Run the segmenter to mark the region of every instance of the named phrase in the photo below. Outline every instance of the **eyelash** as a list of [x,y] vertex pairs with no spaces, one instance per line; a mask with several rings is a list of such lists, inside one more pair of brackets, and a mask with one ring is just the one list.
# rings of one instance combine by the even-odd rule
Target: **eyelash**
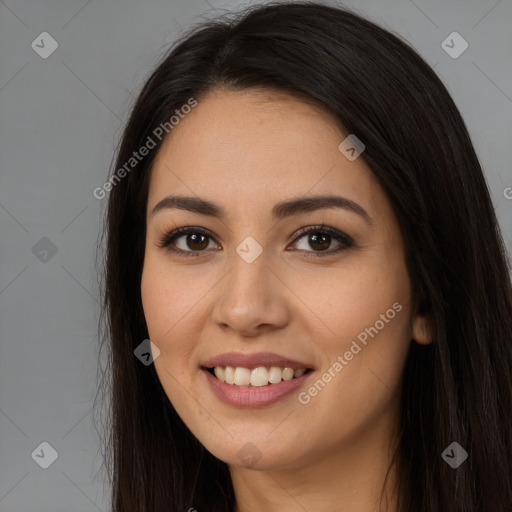
[[[339,253],[346,249],[355,245],[353,239],[347,235],[336,229],[322,224],[318,226],[313,226],[299,230],[293,243],[295,243],[306,235],[311,234],[321,234],[328,235],[342,244],[338,249],[327,251],[302,251],[306,257],[324,257]],[[188,257],[196,257],[201,255],[199,254],[206,251],[185,251],[176,248],[171,245],[175,240],[186,234],[194,233],[203,235],[213,239],[212,233],[203,228],[190,226],[178,228],[171,232],[166,234],[159,240],[158,247],[163,248],[170,252]]]

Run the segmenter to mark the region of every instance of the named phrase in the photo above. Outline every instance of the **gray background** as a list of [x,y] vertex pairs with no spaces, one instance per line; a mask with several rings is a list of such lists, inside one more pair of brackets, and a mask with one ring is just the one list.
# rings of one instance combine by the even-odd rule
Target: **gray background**
[[[92,406],[98,383],[98,335],[99,295],[95,250],[106,200],[96,200],[91,191],[105,183],[114,151],[133,98],[164,49],[190,24],[249,3],[209,0],[151,0],[143,3],[128,0],[0,0],[0,226],[2,238],[0,257],[0,512],[43,511],[108,511],[109,488],[105,484],[99,438],[93,423]],[[493,0],[351,0],[343,3],[408,40],[429,62],[447,86],[462,113],[481,159],[510,254],[512,245],[512,185],[511,159],[512,107],[512,0]],[[467,50],[456,60],[448,55],[440,44],[455,30],[470,44]],[[59,43],[56,51],[44,60],[30,45],[43,32],[47,32]],[[46,470],[35,463],[51,456],[48,448],[38,446],[46,440],[59,455]]]

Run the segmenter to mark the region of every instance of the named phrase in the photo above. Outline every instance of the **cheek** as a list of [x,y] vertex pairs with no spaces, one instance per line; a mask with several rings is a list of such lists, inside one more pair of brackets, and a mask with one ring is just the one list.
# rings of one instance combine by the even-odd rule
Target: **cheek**
[[155,342],[159,341],[165,347],[181,327],[188,322],[194,306],[199,300],[199,288],[190,283],[179,273],[164,261],[165,259],[150,253],[145,259],[141,281],[141,295],[145,318],[150,336]]
[[[410,299],[409,279],[404,265],[393,262],[393,258],[384,258],[376,255],[361,263],[362,258],[352,264],[338,267],[328,274],[314,279],[316,285],[312,287],[312,279],[296,280],[294,291],[302,300],[312,314],[305,315],[309,322],[317,324],[318,339],[324,339],[327,347],[337,351],[341,347],[378,322],[377,328],[383,333],[397,330],[403,333],[403,327],[408,325],[408,307]],[[386,316],[382,321],[381,315]]]
[[173,293],[172,288],[156,265],[153,264],[151,258],[146,258],[143,270],[141,282],[141,295],[144,314],[148,328],[149,334],[151,339],[160,346],[160,342],[166,330],[170,329],[169,322],[172,315],[170,297]]
[[[169,395],[174,382],[171,375],[177,377],[183,373],[184,368],[185,354],[187,350],[186,343],[176,341],[179,337],[185,313],[184,301],[180,299],[180,286],[158,262],[156,258],[149,256],[145,261],[141,281],[141,295],[144,314],[150,339],[160,349],[160,355],[154,362],[156,370]],[[166,375],[168,371],[170,375]]]
[[164,369],[180,379],[188,379],[191,373],[197,370],[194,366],[196,360],[193,356],[204,320],[201,300],[213,284],[206,287],[201,273],[173,268],[165,258],[150,251],[145,259],[141,280],[141,295],[144,314],[150,339],[160,350],[160,356],[155,361],[155,367],[162,380],[172,386],[173,379],[165,375]]
[[150,340],[160,349],[160,355],[155,359],[154,364],[158,377],[167,395],[174,406],[183,409],[186,399],[183,395],[183,387],[188,388],[187,380],[190,374],[187,365],[190,361],[190,355],[193,345],[194,334],[190,332],[189,315],[191,307],[188,300],[182,300],[181,284],[174,277],[170,271],[155,257],[150,255],[145,259],[141,282],[141,295],[144,313]]
[[[325,379],[333,382],[325,396],[326,401],[340,402],[340,398],[348,410],[352,411],[354,422],[364,422],[365,415],[381,411],[382,405],[389,401],[399,383],[410,342],[409,337],[411,325],[410,294],[409,278],[401,254],[390,251],[387,255],[380,252],[368,258],[363,266],[360,258],[357,265],[338,270],[326,286],[309,287],[309,305],[316,315],[309,320],[310,324],[316,323],[316,328],[310,330],[319,334],[314,338],[325,354],[324,373],[330,369],[335,378],[325,374]],[[346,418],[342,421],[343,412],[339,412],[339,422],[346,422]],[[367,404],[362,409],[360,404]],[[321,400],[316,404],[320,406]]]

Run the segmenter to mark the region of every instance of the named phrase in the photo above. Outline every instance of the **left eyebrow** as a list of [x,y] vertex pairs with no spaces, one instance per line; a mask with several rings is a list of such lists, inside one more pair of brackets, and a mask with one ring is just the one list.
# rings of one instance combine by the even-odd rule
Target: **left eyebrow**
[[[315,211],[322,209],[334,208],[343,209],[357,214],[363,218],[369,225],[373,226],[373,220],[363,207],[357,203],[345,197],[339,196],[323,195],[325,196],[313,196],[294,199],[278,203],[272,208],[272,217],[274,220],[281,220],[290,216]],[[153,209],[151,215],[154,215],[160,211],[167,209],[175,208],[189,211],[221,219],[225,219],[226,215],[224,208],[208,200],[196,197],[178,196],[168,196],[161,200]]]

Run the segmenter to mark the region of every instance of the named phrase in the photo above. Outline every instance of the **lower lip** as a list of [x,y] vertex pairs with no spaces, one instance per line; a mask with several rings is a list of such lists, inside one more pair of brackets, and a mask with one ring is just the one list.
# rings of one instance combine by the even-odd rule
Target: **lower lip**
[[222,382],[205,369],[203,369],[209,384],[215,395],[223,402],[232,406],[245,407],[254,407],[270,405],[289,395],[301,387],[313,372],[312,369],[300,377],[274,384],[270,384],[265,386],[241,386],[233,385]]

